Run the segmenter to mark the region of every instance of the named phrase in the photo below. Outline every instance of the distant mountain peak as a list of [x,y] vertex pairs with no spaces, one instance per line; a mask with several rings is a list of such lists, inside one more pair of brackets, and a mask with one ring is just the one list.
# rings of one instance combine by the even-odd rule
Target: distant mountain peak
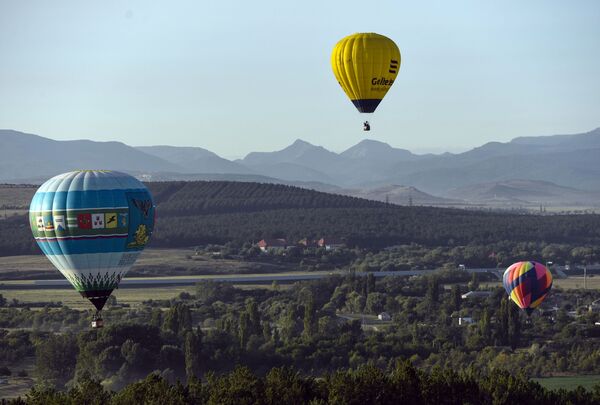
[[365,139],[341,153],[341,156],[353,159],[398,160],[404,160],[411,159],[415,157],[410,151],[402,149],[395,148],[384,142],[370,139]]
[[308,142],[301,139],[296,139],[292,144],[285,148],[280,151],[281,152],[288,151],[292,151],[302,153],[306,151],[313,150],[321,149],[322,150],[326,150],[323,147],[314,145]]
[[312,144],[299,138],[298,138],[289,146],[314,146],[312,147],[316,146]]
[[354,146],[362,145],[366,146],[369,145],[380,146],[388,148],[392,148],[389,144],[384,142],[372,139],[364,139],[357,144]]

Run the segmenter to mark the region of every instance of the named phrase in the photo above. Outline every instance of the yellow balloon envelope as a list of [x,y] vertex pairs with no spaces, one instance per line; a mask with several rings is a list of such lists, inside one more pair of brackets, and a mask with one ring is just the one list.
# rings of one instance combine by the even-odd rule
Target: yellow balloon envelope
[[360,113],[373,113],[394,82],[399,72],[401,57],[399,49],[393,41],[385,36],[374,33],[358,33],[346,37],[339,41],[334,48],[331,57],[331,62],[334,74],[342,88]]

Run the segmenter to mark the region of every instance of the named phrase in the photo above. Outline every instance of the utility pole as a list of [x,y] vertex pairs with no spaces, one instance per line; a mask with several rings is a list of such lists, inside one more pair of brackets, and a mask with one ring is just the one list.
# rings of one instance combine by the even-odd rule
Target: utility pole
[[584,266],[584,289],[587,289],[587,268],[588,267]]

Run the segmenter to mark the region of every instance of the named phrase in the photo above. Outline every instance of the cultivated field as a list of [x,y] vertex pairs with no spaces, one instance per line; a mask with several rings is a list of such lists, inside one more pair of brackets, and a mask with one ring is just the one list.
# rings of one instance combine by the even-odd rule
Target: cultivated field
[[[565,279],[560,279],[554,278],[553,283],[553,287],[559,287],[565,289],[584,289],[584,281],[583,277],[576,276],[574,277],[569,277]],[[596,276],[588,276],[587,278],[586,285],[587,289],[600,289],[600,277]],[[491,287],[502,287],[502,282],[486,282],[481,284],[482,288]]]
[[581,375],[579,376],[549,377],[547,378],[534,378],[533,380],[539,383],[546,388],[551,389],[560,389],[562,388],[570,390],[574,389],[578,386],[581,386],[589,390],[591,390],[595,385],[600,383],[600,375]]
[[21,208],[28,209],[30,202],[38,187],[39,186],[27,185],[14,185],[0,184],[0,208]]
[[[10,301],[14,298],[23,303],[50,302],[62,302],[62,304],[74,309],[83,310],[87,310],[93,308],[89,301],[83,297],[73,289],[33,289],[29,290],[0,290],[0,294]],[[134,306],[139,305],[144,301],[151,299],[156,300],[167,300],[176,297],[182,292],[194,293],[194,286],[186,286],[178,287],[174,286],[172,287],[150,288],[118,289],[112,293],[117,299],[118,303],[127,304]]]
[[[249,262],[231,259],[221,259],[217,256],[206,254],[195,255],[193,249],[145,249],[128,274],[127,277],[156,276],[216,275],[233,274],[265,274],[292,271],[298,266],[284,264],[275,264],[259,262]],[[45,256],[41,255],[29,255],[0,257],[0,280],[30,280],[35,279],[62,278]]]

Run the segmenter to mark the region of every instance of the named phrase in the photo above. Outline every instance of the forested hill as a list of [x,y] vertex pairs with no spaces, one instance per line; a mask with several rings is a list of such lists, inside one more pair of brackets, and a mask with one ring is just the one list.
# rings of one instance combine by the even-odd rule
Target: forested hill
[[[355,246],[378,249],[394,245],[418,243],[428,247],[504,244],[505,250],[511,250],[520,242],[568,244],[571,248],[584,245],[600,246],[600,215],[525,215],[415,206],[403,207],[357,198],[319,192],[283,185],[229,182],[164,182],[147,184],[154,196],[157,204],[157,220],[155,230],[149,246],[163,248],[196,246],[211,243],[221,244],[232,242],[239,246],[266,238],[287,238],[291,244],[302,238],[318,238],[325,237],[345,240],[350,247]],[[26,214],[0,220],[0,256],[36,253],[40,251],[33,240]]]
[[283,209],[303,208],[307,209],[316,208],[379,208],[389,206],[383,203],[359,198],[321,192],[287,185],[246,182],[216,181],[204,181],[182,182],[151,182],[145,183],[154,197],[160,216],[178,216],[217,213],[250,212]]

